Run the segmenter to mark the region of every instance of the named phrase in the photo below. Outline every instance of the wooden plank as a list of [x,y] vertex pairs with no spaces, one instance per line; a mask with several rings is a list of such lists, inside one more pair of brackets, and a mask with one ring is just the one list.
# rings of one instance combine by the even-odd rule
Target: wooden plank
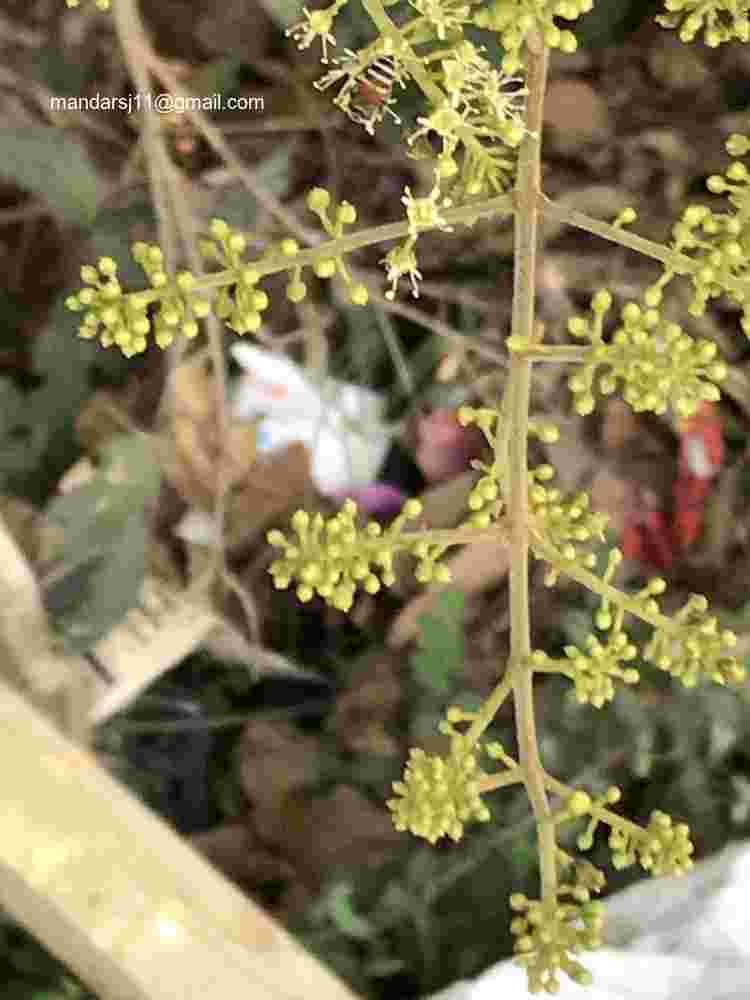
[[93,725],[98,724],[123,708],[151,683],[176,665],[196,648],[221,623],[205,596],[176,591],[161,584],[153,578],[147,577],[142,590],[142,608],[130,611],[125,619],[95,646],[94,655],[111,679],[108,683],[100,675],[94,679],[95,697],[90,709],[89,721]]
[[0,836],[0,902],[105,1000],[221,1000],[262,997],[272,1000],[356,1000],[352,992],[302,948],[264,912],[229,883],[187,844],[97,764],[95,756],[68,740],[21,696],[0,680],[0,760],[16,763],[1,770],[2,832]]
[[83,658],[62,656],[53,648],[45,610],[34,574],[5,524],[0,517],[0,676],[16,689],[23,692],[36,706],[79,742],[87,743],[89,731],[88,717],[94,698],[93,680],[90,667]]

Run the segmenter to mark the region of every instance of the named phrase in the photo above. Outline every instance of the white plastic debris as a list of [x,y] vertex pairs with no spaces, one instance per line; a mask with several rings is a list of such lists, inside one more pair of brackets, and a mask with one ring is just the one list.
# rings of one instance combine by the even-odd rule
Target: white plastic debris
[[258,451],[272,451],[297,440],[305,444],[310,451],[312,479],[321,494],[332,495],[345,488],[366,486],[375,480],[389,448],[390,436],[383,422],[384,402],[379,394],[369,389],[327,378],[318,384],[290,359],[244,343],[232,345],[232,355],[245,371],[236,383],[232,406],[233,416],[240,419],[261,419],[258,428]]
[[[649,879],[606,900],[605,933],[606,948],[579,956],[594,978],[594,986],[583,988],[561,977],[561,990],[555,995],[563,1000],[748,1000],[750,996],[750,844],[745,842],[727,847],[722,852],[698,864],[686,877]],[[501,962],[473,981],[459,981],[429,1000],[527,1000],[526,974],[511,961]]]

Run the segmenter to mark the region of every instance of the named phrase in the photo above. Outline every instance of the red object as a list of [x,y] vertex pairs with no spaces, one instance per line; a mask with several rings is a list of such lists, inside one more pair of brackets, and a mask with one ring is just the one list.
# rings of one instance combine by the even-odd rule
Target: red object
[[720,472],[724,456],[724,446],[721,425],[717,408],[712,402],[703,402],[697,414],[683,421],[680,445],[679,472],[674,491],[673,537],[677,548],[683,550],[689,547],[699,535],[702,525],[705,502],[713,480]]
[[662,569],[667,569],[673,564],[674,554],[670,536],[670,526],[666,513],[654,506],[658,499],[654,493],[632,484],[633,500],[631,513],[627,516],[623,530],[622,549],[626,558]]
[[702,527],[706,499],[711,489],[713,481],[720,472],[724,457],[724,445],[718,409],[712,402],[703,402],[695,415],[684,420],[681,425],[678,476],[674,485],[671,521],[665,511],[656,508],[657,497],[634,485],[632,509],[626,520],[623,532],[622,548],[625,557],[663,569],[669,568],[678,554],[689,548],[699,536]]
[[480,429],[475,425],[463,426],[458,422],[456,410],[441,408],[419,418],[417,424],[417,436],[416,461],[428,483],[439,483],[455,478],[465,471],[470,461],[483,455],[486,448],[485,439]]

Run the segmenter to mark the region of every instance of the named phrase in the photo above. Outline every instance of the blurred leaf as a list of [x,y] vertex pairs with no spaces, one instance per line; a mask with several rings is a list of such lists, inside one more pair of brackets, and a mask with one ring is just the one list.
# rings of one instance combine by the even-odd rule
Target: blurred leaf
[[[377,369],[389,360],[388,349],[384,340],[381,324],[378,319],[379,308],[371,303],[365,306],[353,306],[342,300],[339,306],[348,334],[334,355],[332,374],[339,378],[357,383],[363,386],[374,386]],[[389,376],[389,384],[393,379]]]
[[[79,46],[76,53],[77,58],[72,58],[67,46],[64,48],[58,44],[44,44],[33,51],[31,70],[35,78],[56,95],[76,96],[81,94],[87,81],[91,76],[96,55],[93,49],[86,50]],[[83,58],[90,51],[90,58]]]
[[449,589],[441,592],[437,597],[433,611],[419,616],[417,620],[421,628],[419,643],[421,649],[412,656],[411,662],[417,677],[425,687],[438,694],[446,694],[450,689],[451,675],[457,672],[464,663],[464,641],[462,621],[465,599],[464,592],[457,590]]
[[580,45],[589,48],[596,48],[618,44],[634,31],[651,11],[656,11],[658,5],[652,0],[597,0],[593,8],[586,14],[577,19],[574,29],[574,33]]
[[0,129],[0,175],[14,181],[20,187],[41,196],[53,211],[67,223],[85,225],[93,220],[105,189],[82,144],[63,130],[50,126],[24,126]]
[[[253,167],[258,185],[268,193],[280,198],[284,197],[289,184],[291,154],[295,144],[291,142],[280,146],[271,155]],[[213,214],[226,220],[231,226],[243,229],[251,229],[256,222],[257,210],[255,199],[245,189],[233,188],[222,193],[215,205]]]
[[0,347],[12,349],[19,349],[19,331],[26,309],[20,298],[6,289],[0,288]]
[[4,490],[13,480],[14,476],[32,470],[38,449],[32,439],[32,429],[28,426],[26,416],[26,397],[9,379],[0,377],[0,490]]
[[131,254],[131,246],[134,240],[134,231],[138,226],[145,231],[153,227],[155,220],[152,200],[142,190],[132,193],[125,203],[115,208],[104,208],[97,213],[91,227],[87,259],[98,259],[103,256],[110,256],[118,263],[118,277],[123,286],[141,287],[146,284],[143,271],[134,261]]
[[234,54],[227,54],[204,65],[190,77],[190,88],[193,93],[200,96],[209,96],[217,93],[225,95],[237,90],[242,63],[241,56]]
[[295,0],[261,0],[261,6],[271,18],[280,28],[284,29],[297,22],[303,20],[302,5]]
[[10,452],[0,457],[0,480],[5,472],[7,489],[42,504],[66,468],[74,461],[77,453],[74,428],[75,418],[82,404],[92,391],[90,376],[95,367],[101,368],[110,377],[121,374],[128,363],[120,351],[104,351],[96,341],[81,340],[76,334],[78,319],[64,306],[68,290],[57,298],[50,310],[45,326],[33,343],[34,372],[43,378],[43,385],[24,395],[18,431],[25,433],[23,461],[5,466]]
[[406,967],[406,963],[403,959],[388,957],[379,957],[365,963],[364,971],[367,976],[373,978],[385,978],[394,975]]
[[110,631],[136,603],[144,572],[146,539],[145,506],[158,492],[160,481],[159,467],[149,440],[142,434],[115,436],[102,450],[102,461],[92,478],[69,494],[55,498],[46,510],[49,522],[62,530],[50,545],[49,557],[60,562],[61,568],[47,594],[47,608],[53,623],[63,633],[72,649],[82,653]]
[[330,890],[327,903],[330,918],[338,930],[347,937],[357,940],[367,940],[376,936],[376,931],[370,923],[355,912],[352,905],[352,897],[353,889],[350,884],[343,883],[333,886]]

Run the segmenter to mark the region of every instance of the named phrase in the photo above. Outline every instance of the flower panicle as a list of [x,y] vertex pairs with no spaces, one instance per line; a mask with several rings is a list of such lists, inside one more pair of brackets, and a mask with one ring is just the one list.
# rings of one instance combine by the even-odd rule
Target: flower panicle
[[[592,300],[593,318],[573,317],[568,322],[569,332],[575,337],[589,341],[591,348],[584,360],[568,378],[568,385],[573,395],[575,410],[585,416],[594,410],[597,393],[606,396],[615,392],[620,381],[623,385],[623,398],[635,412],[649,411],[661,415],[671,406],[680,417],[688,417],[696,413],[702,401],[716,401],[721,397],[718,385],[727,376],[727,366],[718,356],[717,345],[705,338],[695,340],[684,332],[679,324],[665,320],[654,304],[643,308],[634,302],[627,303],[621,311],[622,325],[615,330],[608,344],[603,340],[603,320],[611,305],[611,294],[602,289]],[[646,301],[656,301],[647,294]]]
[[403,534],[404,524],[421,516],[422,506],[417,499],[408,500],[392,524],[385,531],[378,522],[372,521],[361,527],[356,524],[357,504],[349,498],[337,514],[327,520],[319,513],[312,516],[301,510],[293,516],[291,523],[295,538],[291,539],[277,529],[267,535],[269,543],[284,554],[269,567],[277,589],[286,589],[295,581],[297,598],[306,603],[316,595],[338,610],[347,611],[351,610],[358,585],[371,594],[377,593],[383,586],[392,586],[396,579],[393,566],[394,557],[400,552],[410,552],[417,560],[415,575],[420,582],[450,582],[449,568],[439,561],[447,546],[429,541],[428,533]]
[[[142,242],[135,243],[131,249],[132,257],[145,274],[149,287],[136,292],[126,292],[119,281],[117,263],[110,257],[101,257],[96,267],[86,265],[80,270],[85,287],[66,299],[66,308],[83,315],[77,334],[84,339],[98,339],[103,347],[117,346],[127,358],[144,353],[151,337],[159,348],[166,349],[179,334],[191,340],[199,334],[199,321],[212,311],[236,334],[258,333],[262,325],[264,313],[270,305],[269,295],[259,284],[269,270],[288,270],[292,273],[285,292],[289,300],[297,304],[307,295],[307,288],[302,279],[303,266],[293,263],[300,249],[296,240],[287,237],[268,245],[258,259],[246,260],[248,240],[244,234],[221,219],[212,219],[209,229],[210,238],[201,240],[200,249],[205,262],[220,266],[222,280],[212,301],[206,293],[217,284],[214,276],[203,281],[187,270],[169,275],[160,247]],[[315,188],[308,193],[307,205],[320,219],[327,233],[336,241],[357,218],[356,208],[343,200],[332,211],[330,194],[324,188]],[[328,256],[322,251],[310,266],[317,277],[327,280],[337,275],[344,279],[352,304],[365,305],[369,298],[368,288],[361,282],[354,280],[341,255]]]
[[746,0],[677,0],[664,0],[664,6],[668,13],[656,16],[657,23],[666,28],[679,28],[679,38],[685,43],[691,43],[701,31],[705,44],[711,48],[715,48],[735,38],[742,42],[750,42],[750,20],[748,13],[750,6]]
[[587,866],[576,865],[576,880],[572,883],[564,882],[558,885],[553,899],[533,900],[520,893],[514,893],[510,898],[511,909],[515,914],[509,927],[515,939],[514,948],[517,962],[526,968],[529,992],[536,993],[542,991],[552,994],[559,992],[561,971],[579,985],[591,985],[592,976],[575,957],[581,950],[591,950],[601,947],[604,918],[604,904],[590,898],[592,892],[599,892],[604,883],[601,873],[592,878]]

